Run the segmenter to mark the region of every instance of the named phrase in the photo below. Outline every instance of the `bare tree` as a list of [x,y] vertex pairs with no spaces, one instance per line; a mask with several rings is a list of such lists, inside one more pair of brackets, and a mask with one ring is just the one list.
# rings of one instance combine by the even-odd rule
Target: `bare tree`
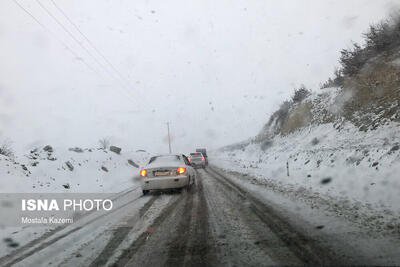
[[104,149],[108,149],[110,145],[110,143],[109,139],[105,138],[103,138],[99,140],[100,148]]

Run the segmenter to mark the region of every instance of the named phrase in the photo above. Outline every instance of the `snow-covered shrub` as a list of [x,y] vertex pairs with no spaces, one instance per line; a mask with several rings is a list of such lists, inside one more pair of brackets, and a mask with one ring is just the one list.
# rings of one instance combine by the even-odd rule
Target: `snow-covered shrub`
[[300,88],[296,89],[295,90],[293,94],[292,99],[291,97],[293,103],[299,103],[301,102],[311,94],[310,90],[309,90],[303,85],[301,85]]

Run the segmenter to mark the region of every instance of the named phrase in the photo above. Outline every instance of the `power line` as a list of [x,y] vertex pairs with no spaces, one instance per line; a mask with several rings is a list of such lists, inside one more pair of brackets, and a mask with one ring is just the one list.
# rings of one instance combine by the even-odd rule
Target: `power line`
[[72,39],[79,44],[81,48],[85,50],[96,62],[97,63],[101,66],[102,66],[97,60],[81,43],[78,39],[76,39],[74,35],[58,20],[43,4],[38,0],[35,1],[40,5],[40,7],[46,11],[48,15],[49,15],[61,26],[64,31],[68,33],[69,37],[70,35]]
[[[79,58],[80,58],[78,54],[75,52],[64,42],[55,34],[48,28],[43,24],[31,13],[20,4],[17,0],[13,0],[19,8],[20,8],[27,14],[37,23],[48,33],[51,35],[67,49],[74,57]],[[101,76],[96,70],[85,61],[82,59],[83,60],[79,60],[84,64],[91,70],[95,73]]]
[[[114,79],[116,78],[104,65],[99,62],[97,58],[84,46],[82,44],[63,24],[38,0],[35,1],[39,4],[41,8],[45,10],[48,15],[64,30],[82,49],[86,51],[86,53],[94,59],[94,61],[108,73],[108,75]],[[123,83],[117,78],[116,80],[120,82],[122,84],[120,85],[127,86]],[[127,90],[127,94],[129,94],[128,92]]]
[[[61,39],[53,32],[36,18],[35,16],[20,4],[17,0],[13,0],[14,3],[27,14],[48,33],[52,36],[71,53],[74,57],[79,58],[80,58],[78,54],[72,49]],[[96,74],[102,78],[104,78],[100,73],[87,62],[82,58],[81,62],[85,65]],[[129,95],[124,95],[130,98],[131,96]]]
[[56,3],[54,0],[51,0],[51,1],[56,8],[74,27],[84,38],[88,43],[103,59],[120,77],[122,79],[131,87],[129,80],[124,77],[104,55],[104,54],[99,51],[93,43],[80,29],[69,17]]

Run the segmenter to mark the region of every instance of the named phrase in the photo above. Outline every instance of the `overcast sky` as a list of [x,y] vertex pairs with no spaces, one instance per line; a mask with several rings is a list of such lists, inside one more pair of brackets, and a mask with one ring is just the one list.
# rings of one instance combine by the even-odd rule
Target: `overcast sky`
[[[293,88],[303,84],[314,90],[318,90],[318,85],[329,77],[338,64],[339,50],[347,47],[354,41],[358,42],[370,23],[375,23],[387,17],[396,7],[393,0],[348,0],[332,1],[310,0],[217,1],[211,0],[194,1],[94,0],[52,0],[79,28],[101,54],[97,52],[56,7],[51,0],[19,0],[20,5],[30,12],[46,29],[42,27],[11,0],[0,0],[0,142],[8,138],[14,142],[15,149],[26,149],[47,143],[60,146],[95,146],[100,138],[109,137],[118,145],[135,149],[144,148],[156,152],[167,152],[166,122],[170,120],[174,151],[186,152],[201,146],[213,148],[246,139],[257,134],[272,112],[292,93]],[[40,4],[47,8],[51,15],[44,10]],[[62,28],[51,16],[61,22]]]

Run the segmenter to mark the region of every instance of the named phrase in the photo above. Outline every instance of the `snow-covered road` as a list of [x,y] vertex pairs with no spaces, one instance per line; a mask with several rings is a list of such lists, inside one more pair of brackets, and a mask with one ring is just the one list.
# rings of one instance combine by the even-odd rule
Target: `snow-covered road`
[[229,173],[211,165],[207,170],[199,170],[196,186],[189,191],[142,196],[140,187],[134,187],[115,195],[115,209],[110,213],[101,214],[91,213],[83,216],[71,225],[54,229],[18,248],[0,259],[0,266],[172,266],[249,266],[282,265],[335,265],[339,264],[354,265],[400,265],[400,236],[388,236],[383,233],[375,234],[366,229],[334,216],[322,208],[316,208],[301,202],[296,202],[261,185],[251,184],[248,176],[245,181],[239,174]]

